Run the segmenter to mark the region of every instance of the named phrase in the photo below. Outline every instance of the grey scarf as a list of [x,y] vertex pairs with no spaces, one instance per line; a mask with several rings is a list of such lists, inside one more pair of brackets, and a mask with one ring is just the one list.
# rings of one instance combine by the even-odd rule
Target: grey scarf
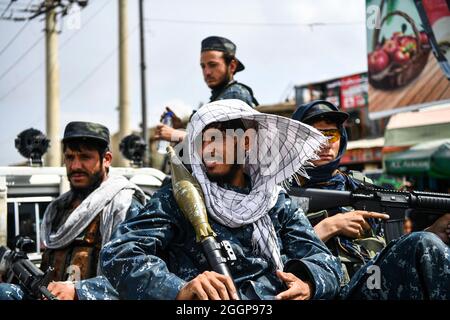
[[71,191],[65,193],[53,201],[47,208],[45,212],[41,227],[41,233],[43,238],[43,242],[46,248],[53,249],[63,248],[71,243],[94,219],[100,213],[100,231],[102,238],[102,246],[108,242],[115,227],[123,221],[132,201],[132,197],[134,193],[143,205],[145,202],[145,195],[141,189],[123,176],[110,176],[79,205],[69,216],[56,232],[52,232],[52,224],[57,214],[59,214],[58,209],[60,203],[68,201],[72,197]]

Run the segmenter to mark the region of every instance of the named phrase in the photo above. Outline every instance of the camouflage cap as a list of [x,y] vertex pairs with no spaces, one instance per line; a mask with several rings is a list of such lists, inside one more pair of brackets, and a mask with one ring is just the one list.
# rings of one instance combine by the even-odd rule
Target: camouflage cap
[[96,139],[105,142],[108,146],[110,142],[110,134],[108,128],[102,125],[97,123],[76,121],[77,122],[70,122],[66,127],[64,132],[64,136],[62,140],[64,142],[71,139],[81,138],[85,138]]
[[226,38],[217,36],[210,36],[201,41],[201,52],[206,51],[219,51],[227,53],[231,55],[236,59],[237,63],[237,67],[236,72],[243,71],[245,67],[240,60],[237,59],[235,55],[236,53],[236,46],[233,42]]

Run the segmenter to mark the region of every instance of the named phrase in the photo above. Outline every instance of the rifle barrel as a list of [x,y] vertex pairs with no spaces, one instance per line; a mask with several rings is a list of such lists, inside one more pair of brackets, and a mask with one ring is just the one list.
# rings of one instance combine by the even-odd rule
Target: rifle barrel
[[350,191],[344,191],[330,190],[307,188],[293,188],[289,190],[289,194],[294,196],[301,197],[309,199],[308,208],[308,212],[314,212],[340,207],[348,206],[352,205],[352,199]]

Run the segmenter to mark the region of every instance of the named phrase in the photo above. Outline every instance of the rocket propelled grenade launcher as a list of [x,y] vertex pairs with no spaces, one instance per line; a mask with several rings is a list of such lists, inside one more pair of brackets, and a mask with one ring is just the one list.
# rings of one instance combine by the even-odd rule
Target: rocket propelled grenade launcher
[[201,243],[203,251],[213,271],[228,276],[233,279],[227,263],[236,260],[236,257],[229,242],[223,241],[219,243],[216,239],[216,235],[209,224],[203,193],[201,187],[196,179],[186,168],[178,157],[177,157],[173,148],[169,146],[167,149],[169,156],[171,168],[173,192],[177,203],[186,219],[190,221],[195,230],[197,242]]

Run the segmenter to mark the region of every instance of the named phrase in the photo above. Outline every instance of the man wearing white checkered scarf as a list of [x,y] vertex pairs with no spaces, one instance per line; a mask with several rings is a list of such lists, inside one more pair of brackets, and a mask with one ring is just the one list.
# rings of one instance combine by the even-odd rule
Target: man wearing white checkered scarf
[[[199,182],[205,196],[205,203],[210,217],[219,223],[231,228],[238,228],[249,224],[253,224],[252,242],[254,250],[267,260],[271,262],[276,269],[283,270],[283,266],[274,228],[268,212],[275,205],[281,189],[280,185],[288,180],[296,173],[307,177],[304,167],[310,160],[315,159],[317,153],[325,139],[318,131],[311,127],[294,120],[279,116],[261,113],[255,110],[240,100],[222,100],[207,104],[194,114],[188,126],[188,152],[193,174]],[[242,168],[243,172],[250,178],[251,191],[247,194],[231,190],[212,180],[211,175],[217,161],[209,162],[207,166],[199,153],[205,140],[205,129],[212,124],[232,121],[240,118],[246,129],[251,128],[256,129],[256,139],[251,139]],[[219,161],[225,159],[219,155]],[[228,158],[225,163],[230,163]]]

